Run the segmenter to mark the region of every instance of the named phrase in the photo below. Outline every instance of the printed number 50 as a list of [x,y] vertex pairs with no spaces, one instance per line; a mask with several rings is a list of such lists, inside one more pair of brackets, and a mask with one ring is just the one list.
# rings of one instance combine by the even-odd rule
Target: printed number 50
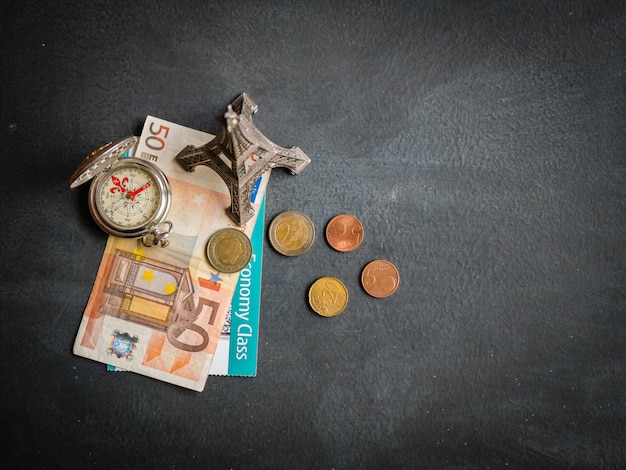
[[[199,325],[194,322],[200,315],[205,307],[210,309],[208,324],[213,325],[216,319],[217,312],[220,305],[219,303],[208,299],[200,298],[197,306],[195,312],[185,316],[183,311],[181,315],[184,319],[178,319],[169,326],[167,330],[167,337],[171,344],[179,349],[190,352],[196,352],[203,351],[209,343],[210,339],[208,332]],[[199,336],[201,340],[199,344],[188,344],[178,339],[187,330],[195,332]]]
[[[151,149],[157,151],[163,150],[165,146],[165,138],[167,138],[169,131],[169,127],[164,126],[161,124],[155,132],[156,123],[152,122],[149,127],[149,130],[152,135],[148,136],[145,141],[146,146]],[[163,138],[159,137],[162,133]]]

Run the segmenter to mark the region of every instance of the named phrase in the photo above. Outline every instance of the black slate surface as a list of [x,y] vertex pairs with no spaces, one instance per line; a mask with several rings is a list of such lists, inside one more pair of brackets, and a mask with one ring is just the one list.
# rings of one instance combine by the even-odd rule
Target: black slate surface
[[[625,319],[626,291],[626,8],[622,1],[419,1],[41,2],[27,0],[4,5],[0,46],[3,229],[1,263],[2,468],[308,468],[312,469],[397,468],[487,468],[616,469],[626,467]],[[300,176],[274,170],[267,193],[267,221],[286,209],[310,214],[319,233],[311,250],[299,258],[285,258],[265,245],[258,375],[255,379],[212,377],[200,394],[137,375],[107,373],[101,364],[74,356],[71,349],[106,240],[88,215],[85,191],[69,191],[65,182],[85,154],[105,142],[139,131],[147,113],[214,134],[220,129],[215,117],[243,90],[260,105],[254,122],[279,146],[300,146],[313,160]],[[313,314],[306,302],[309,284],[324,274],[342,278],[351,293],[348,308],[339,316],[328,320]],[[395,262],[402,276],[399,291],[389,299],[373,300],[359,286],[362,266],[376,257]],[[337,254],[322,238],[326,222],[341,211],[357,215],[365,226],[365,243],[353,253]]]

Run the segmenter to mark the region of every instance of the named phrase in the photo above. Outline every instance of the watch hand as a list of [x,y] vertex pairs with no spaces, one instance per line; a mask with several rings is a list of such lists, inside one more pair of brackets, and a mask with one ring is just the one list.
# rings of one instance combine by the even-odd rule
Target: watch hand
[[124,200],[126,199],[122,198],[117,201],[109,206],[107,209],[107,210],[112,211],[116,210],[116,209],[126,201]]
[[139,188],[133,191],[128,191],[128,194],[130,194],[132,202],[133,201],[134,201],[135,196],[146,189],[148,189],[151,185],[150,181]]

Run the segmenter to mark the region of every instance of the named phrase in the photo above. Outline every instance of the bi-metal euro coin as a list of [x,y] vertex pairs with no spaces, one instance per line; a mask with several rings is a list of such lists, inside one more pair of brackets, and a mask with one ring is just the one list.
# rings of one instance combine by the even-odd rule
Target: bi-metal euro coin
[[246,234],[235,228],[226,228],[218,231],[211,236],[207,244],[207,256],[212,266],[224,273],[232,273],[241,271],[250,261],[252,252],[252,244]]
[[311,308],[320,315],[326,317],[336,316],[344,310],[348,301],[348,292],[345,286],[339,279],[332,277],[323,277],[315,281],[310,288],[308,297]]
[[290,210],[278,214],[272,221],[269,228],[269,238],[272,245],[276,251],[286,256],[297,256],[302,254],[309,250],[315,238],[315,228],[310,218],[301,212]]

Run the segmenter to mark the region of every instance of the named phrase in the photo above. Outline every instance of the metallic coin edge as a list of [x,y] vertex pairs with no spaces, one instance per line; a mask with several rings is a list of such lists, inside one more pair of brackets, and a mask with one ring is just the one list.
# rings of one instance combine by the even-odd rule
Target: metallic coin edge
[[[219,270],[220,272],[228,274],[238,272],[242,270],[247,265],[251,258],[252,244],[246,234],[235,228],[225,228],[219,230],[212,234],[207,243],[206,252],[207,257],[212,266]],[[242,263],[230,266],[215,260],[211,253],[213,247],[214,248],[217,238],[225,232],[242,234],[248,243],[244,242],[250,249],[250,255],[240,269],[239,267]]]
[[[335,277],[331,276],[324,276],[319,278],[311,284],[309,289],[308,296],[309,304],[315,313],[321,316],[326,318],[330,318],[338,315],[344,311],[348,303],[349,299],[349,293],[347,288],[343,282],[339,279]],[[346,295],[346,299],[342,309],[332,315],[325,315],[317,311],[313,306],[311,300],[311,293],[315,285],[325,279],[329,279],[337,281],[342,286],[345,291]]]
[[[292,257],[294,256],[298,256],[307,252],[313,244],[315,237],[315,228],[311,219],[305,214],[301,212],[293,210],[287,210],[276,215],[272,220],[269,227],[269,236],[270,242],[274,249],[281,254]],[[311,235],[305,244],[300,248],[296,250],[289,250],[283,247],[276,239],[275,235],[276,229],[279,223],[291,214],[295,214],[305,219],[311,229],[310,234]]]
[[[379,298],[380,299],[389,297],[395,293],[399,287],[400,279],[399,271],[395,265],[389,261],[384,259],[376,259],[369,262],[363,269],[361,275],[361,284],[366,293],[375,298]],[[363,279],[363,277],[368,267],[374,263],[383,261],[392,267],[396,273],[398,280],[396,287],[388,294],[383,296],[375,295],[368,290],[365,286]]]
[[353,219],[358,223],[361,228],[362,233],[364,233],[364,229],[363,225],[359,219],[355,216],[347,213],[339,214],[335,216],[327,223],[325,233],[328,244],[334,249],[339,252],[345,253],[353,251],[357,249],[362,243],[364,236],[361,240],[357,245],[352,248],[348,249],[342,249],[338,248],[331,243],[329,239],[328,233],[328,229],[331,224],[338,218],[343,216],[347,216]]

